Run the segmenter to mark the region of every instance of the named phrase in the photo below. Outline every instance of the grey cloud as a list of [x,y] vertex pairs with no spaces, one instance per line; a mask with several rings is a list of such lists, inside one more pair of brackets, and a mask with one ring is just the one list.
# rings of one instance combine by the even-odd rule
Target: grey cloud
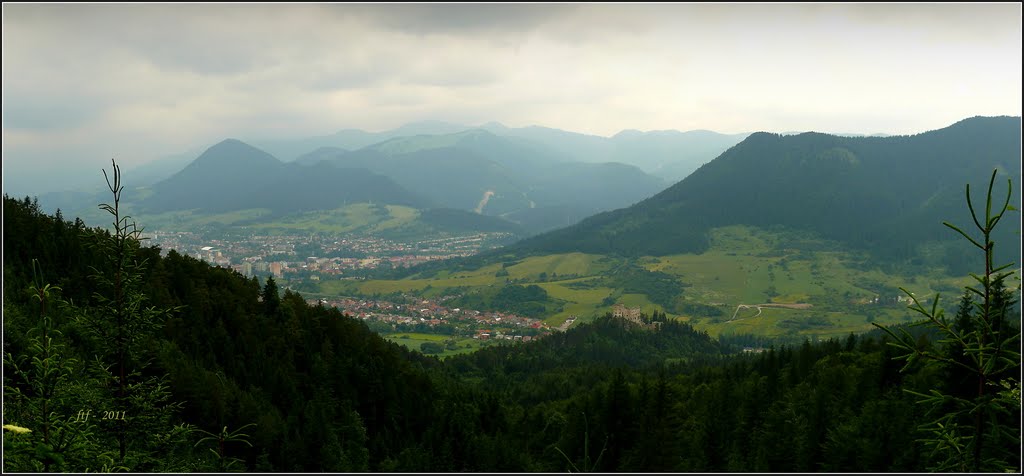
[[208,39],[199,40],[193,39],[174,41],[167,34],[162,37],[152,38],[148,41],[137,42],[132,45],[149,60],[160,69],[175,71],[189,71],[202,74],[217,75],[244,73],[261,66],[253,53],[247,48],[232,48],[230,43],[215,44],[216,40]]
[[361,70],[351,69],[344,69],[340,71],[311,71],[305,72],[300,80],[302,85],[315,91],[333,91],[345,89],[355,89],[370,86],[381,81],[380,72],[366,69]]
[[580,7],[572,4],[439,4],[395,4],[355,5],[343,4],[323,5],[324,9],[332,15],[343,16],[359,16],[369,19],[381,26],[395,30],[419,34],[483,32],[502,33],[531,31],[551,21],[558,19]]
[[[678,128],[691,123],[706,129],[802,128],[793,121],[823,121],[814,127],[855,130],[855,125],[830,126],[825,123],[871,108],[890,110],[895,100],[902,114],[935,117],[935,84],[921,81],[898,64],[913,59],[918,72],[948,64],[949,51],[978,51],[969,70],[948,72],[949,82],[960,81],[972,95],[945,107],[970,116],[993,100],[974,92],[1000,90],[1010,114],[1019,112],[1020,70],[1020,8],[971,4],[962,6],[727,4],[298,4],[4,4],[3,27],[5,163],[16,145],[48,151],[26,166],[57,160],[105,161],[108,149],[144,160],[232,137],[305,136],[330,133],[344,127],[385,130],[416,119],[440,119],[465,123],[496,121],[518,126],[536,124],[598,134],[629,128]],[[826,72],[883,71],[893,81],[861,81],[857,93],[886,100],[857,104],[831,92],[837,83]],[[759,95],[750,84],[790,85],[807,78],[808,56],[813,54],[819,80],[807,90],[834,100],[826,105],[806,104],[793,86]],[[799,118],[765,112],[793,104],[801,105]],[[865,123],[864,131],[887,131],[891,121]],[[900,81],[918,84],[921,95],[894,88]],[[700,107],[691,96],[720,102],[721,107]],[[982,20],[991,21],[993,33],[983,33]],[[1016,47],[1004,44],[1016,34]]]
[[163,70],[176,71],[190,71],[202,74],[232,74],[246,72],[266,65],[264,49],[271,40],[259,29],[249,29],[254,18],[270,21],[273,16],[256,8],[226,8],[222,5],[73,4],[56,5],[48,4],[35,5],[4,6],[5,23],[21,28],[26,42],[51,41],[56,38],[68,40],[67,46],[87,57],[107,55],[115,51],[129,52]]
[[[1021,3],[966,3],[860,4],[842,5],[840,11],[847,12],[850,16],[866,24],[885,25],[904,28],[909,31],[920,30],[946,38],[955,37],[962,40],[989,40],[995,35],[1003,35],[1006,31],[1016,29],[1019,37],[1021,28]],[[814,11],[824,11],[823,6],[817,6]]]
[[5,94],[3,100],[3,127],[11,129],[44,130],[71,129],[87,123],[102,115],[105,109],[103,103],[71,98],[61,98],[48,96],[40,97],[9,97]]
[[448,70],[441,68],[418,71],[402,71],[398,69],[384,67],[376,70],[362,69],[343,70],[339,71],[305,72],[299,80],[304,87],[317,91],[332,91],[360,89],[379,85],[392,81],[398,84],[409,86],[429,86],[451,88],[482,86],[492,84],[499,79],[499,72],[464,69]]

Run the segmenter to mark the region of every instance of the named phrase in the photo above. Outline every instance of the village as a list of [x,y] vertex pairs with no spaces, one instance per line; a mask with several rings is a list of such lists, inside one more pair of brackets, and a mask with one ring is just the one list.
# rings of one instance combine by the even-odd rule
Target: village
[[350,316],[364,321],[374,330],[381,333],[404,332],[419,332],[449,335],[456,337],[469,337],[482,340],[501,339],[527,342],[550,334],[553,330],[541,320],[498,311],[481,311],[459,308],[450,308],[434,300],[410,296],[403,296],[404,302],[349,298],[325,299],[308,299],[309,304],[333,307]]
[[[158,231],[149,236],[151,244],[160,246],[164,255],[171,249],[218,266],[232,269],[246,276],[270,276],[296,282],[358,278],[359,271],[390,267],[407,267],[430,261],[473,255],[485,249],[503,234],[485,233],[405,243],[364,236],[329,237],[318,235],[284,235],[208,236],[195,232],[178,232]],[[528,342],[555,332],[565,331],[576,322],[578,316],[571,316],[554,329],[539,319],[520,316],[510,312],[476,310],[446,306],[444,296],[438,300],[407,295],[387,300],[363,298],[308,298],[309,304],[333,307],[349,316],[363,321],[378,333],[418,332],[489,341],[494,340]],[[644,322],[640,309],[617,305],[612,308],[613,316],[653,330],[658,329],[661,322]]]
[[332,236],[322,235],[248,235],[228,236],[195,232],[157,231],[147,236],[148,244],[159,246],[165,255],[170,249],[217,266],[228,267],[248,277],[272,275],[277,278],[290,277],[318,281],[322,278],[336,278],[366,270],[409,267],[431,261],[469,256],[494,247],[509,233],[478,233],[406,242],[359,235]]

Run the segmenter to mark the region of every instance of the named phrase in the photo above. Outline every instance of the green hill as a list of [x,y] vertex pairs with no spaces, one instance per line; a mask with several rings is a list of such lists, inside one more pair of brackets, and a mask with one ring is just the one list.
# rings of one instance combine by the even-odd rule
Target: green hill
[[[1019,472],[1019,384],[1009,378],[1020,373],[1019,354],[1004,352],[1005,369],[985,373],[991,383],[979,397],[974,376],[957,365],[903,365],[901,350],[874,336],[854,336],[784,345],[740,335],[713,340],[691,326],[653,313],[637,323],[608,316],[527,343],[497,342],[475,353],[439,361],[382,339],[361,322],[323,305],[311,305],[295,293],[171,251],[166,255],[132,241],[118,248],[107,233],[43,214],[36,203],[4,197],[4,472],[76,472],[117,467],[129,472],[473,472],[490,473],[584,471],[638,473],[693,472],[918,472],[956,466],[982,472]],[[645,276],[660,281],[677,262],[650,259],[620,267],[613,258],[577,254],[502,262],[510,277],[559,273],[563,288],[581,282],[563,275],[621,270],[626,281]],[[984,460],[957,460],[971,451],[932,450],[926,425],[942,417],[960,435],[970,435],[974,414],[952,412],[985,400],[982,416],[993,430],[984,434]],[[738,256],[737,251],[778,239],[811,244],[801,236],[732,233],[732,239],[712,241],[739,259],[768,259],[772,256]],[[947,395],[959,405],[952,409],[924,405],[914,393]],[[1020,295],[997,294],[1008,307],[994,307],[997,320],[1020,312],[1013,303]],[[921,331],[911,344],[956,358]],[[1019,327],[1012,326],[1003,347],[1019,348]],[[127,260],[110,259],[114,249],[129,250]],[[120,394],[113,356],[121,361]],[[127,414],[124,424],[108,418],[113,413]],[[525,285],[526,298],[544,294]],[[794,256],[790,271],[801,273]],[[558,288],[544,281],[547,294]]]
[[642,132],[634,130],[625,130],[611,137],[604,137],[536,126],[517,128],[510,128],[497,123],[488,123],[484,128],[501,136],[518,138],[546,147],[571,160],[596,163],[615,162],[633,165],[650,174],[671,182],[680,180],[703,164],[713,159],[729,148],[746,138],[749,134],[723,134],[705,130],[682,131],[671,130]]
[[[321,283],[324,293],[354,294],[407,292],[431,295],[461,294],[463,300],[488,304],[488,298],[505,285],[540,285],[548,295],[543,316],[554,326],[575,315],[585,320],[609,311],[614,304],[660,310],[714,334],[834,336],[871,329],[873,323],[899,323],[913,318],[901,301],[900,285],[927,299],[941,292],[948,301],[970,282],[967,273],[976,270],[964,240],[940,223],[971,224],[963,199],[964,182],[971,182],[976,203],[994,168],[999,170],[997,195],[1008,177],[1020,184],[1020,118],[972,118],[941,130],[905,137],[841,137],[812,133],[791,136],[757,133],[668,190],[631,207],[597,215],[578,224],[472,257],[429,264],[359,283]],[[1020,216],[1013,213],[996,231],[996,261],[1018,263]],[[1019,187],[1012,201],[1019,203]]]
[[363,296],[400,292],[431,297],[454,295],[461,307],[505,310],[509,307],[492,301],[505,286],[540,286],[547,298],[536,302],[545,309],[535,315],[555,327],[576,315],[582,323],[611,311],[615,303],[647,312],[661,311],[714,335],[751,335],[777,337],[834,337],[871,330],[873,321],[885,324],[907,322],[915,317],[899,299],[903,297],[901,286],[927,300],[942,292],[944,306],[953,305],[962,287],[972,282],[966,275],[954,276],[937,267],[894,270],[884,270],[870,262],[866,253],[850,250],[838,242],[811,237],[796,231],[770,230],[738,225],[711,230],[711,246],[705,253],[636,258],[574,252],[521,257],[499,250],[465,259],[432,263],[400,272],[389,279],[320,282],[320,291],[326,295]]
[[[880,259],[905,260],[921,255],[924,247],[936,241],[943,245],[957,236],[940,225],[943,220],[967,224],[970,219],[963,205],[964,183],[974,183],[976,189],[985,186],[993,168],[1001,172],[996,186],[1004,190],[1006,177],[1020,183],[1021,123],[1020,117],[976,117],[945,128],[912,136],[884,137],[841,137],[815,133],[786,136],[764,133],[755,133],[677,184],[629,208],[599,214],[570,227],[525,240],[510,250],[530,255],[576,251],[634,256],[703,252],[708,249],[708,232],[711,228],[737,224],[805,230],[871,253]],[[958,266],[964,248],[952,244],[939,250],[937,260]],[[1010,231],[1020,229],[1020,216],[1014,214],[1015,226],[1007,225],[998,239],[1019,241]],[[1014,203],[1019,203],[1019,188],[1014,191]]]
[[472,231],[493,232],[508,232],[523,235],[524,231],[521,226],[502,218],[479,214],[462,210],[446,208],[434,208],[420,211],[419,218],[421,222],[435,227],[441,230],[448,230],[454,232]]
[[[619,163],[597,163],[573,161],[547,147],[520,138],[499,136],[481,129],[473,129],[454,134],[413,136],[393,138],[356,151],[335,153],[332,160],[328,149],[320,149],[297,159],[298,164],[327,160],[339,166],[365,168],[393,179],[403,187],[432,200],[441,207],[476,211],[483,214],[502,217],[519,224],[529,231],[537,232],[572,223],[598,212],[628,206],[663,189],[665,182],[632,166]],[[552,217],[552,210],[558,210],[556,219]]]
[[158,213],[177,210],[199,210],[205,213],[217,213],[256,208],[266,208],[282,214],[321,209],[331,209],[348,202],[371,201],[383,203],[421,207],[430,202],[407,191],[388,178],[360,168],[341,168],[322,163],[306,166],[295,164],[285,164],[263,151],[237,140],[228,139],[211,147],[180,172],[154,185],[152,194],[139,202],[140,208],[147,213]]

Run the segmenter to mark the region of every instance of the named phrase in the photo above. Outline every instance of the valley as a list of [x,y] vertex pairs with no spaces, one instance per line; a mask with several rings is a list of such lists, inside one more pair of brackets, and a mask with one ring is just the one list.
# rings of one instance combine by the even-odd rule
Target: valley
[[[913,273],[890,273],[866,264],[866,257],[827,240],[806,238],[791,232],[770,231],[746,226],[730,226],[713,230],[710,249],[704,253],[632,258],[580,253],[568,253],[527,257],[466,270],[420,273],[401,279],[369,279],[357,281],[320,281],[315,288],[320,296],[367,296],[406,293],[430,298],[450,296],[489,296],[506,285],[538,286],[547,292],[543,323],[554,328],[576,315],[581,323],[591,321],[619,304],[649,314],[657,310],[715,335],[749,334],[768,337],[805,336],[815,338],[839,337],[872,329],[871,323],[887,324],[909,322],[914,318],[899,287],[903,286],[925,302],[941,292],[943,305],[955,304],[970,277],[950,277],[940,269],[921,269]],[[669,287],[639,288],[618,278],[634,279],[652,275],[667,282]],[[788,247],[798,237],[815,251]],[[763,302],[758,310],[737,308]]]
[[390,267],[406,267],[430,261],[472,255],[510,243],[516,236],[508,232],[447,231],[420,220],[422,212],[407,207],[364,204],[350,205],[333,210],[302,213],[271,221],[259,220],[269,211],[257,209],[214,215],[193,215],[189,212],[169,213],[144,218],[155,224],[144,235],[149,244],[161,247],[165,255],[171,249],[218,266],[230,267],[246,276],[267,275],[297,279],[316,279],[385,266]]
[[259,474],[685,474],[1022,474],[1022,166],[1021,3],[452,3],[5,3],[3,7],[3,473]]
[[[234,138],[218,142],[177,173],[153,185],[128,189],[125,202],[156,244],[250,276],[275,276],[284,287],[316,300],[407,295],[448,299],[465,309],[520,313],[556,330],[570,320],[589,323],[618,305],[650,315],[657,311],[716,336],[750,335],[768,338],[833,337],[872,330],[872,323],[903,323],[912,320],[901,285],[926,301],[941,292],[951,306],[967,281],[963,247],[938,225],[961,198],[958,182],[978,174],[962,157],[977,152],[1001,175],[1019,175],[1019,117],[978,117],[914,136],[860,137],[808,133],[785,135],[762,133],[727,136],[706,131],[642,133],[628,130],[608,139],[540,128],[508,129],[495,124],[474,128],[434,123],[350,142],[356,132],[271,147],[290,162]],[[673,151],[721,155],[664,190],[663,179],[644,173]],[[103,212],[78,196],[66,198],[79,206],[67,212],[100,224]],[[1011,249],[1001,247],[999,260],[1015,258]],[[612,156],[637,165],[599,162]],[[526,288],[533,294],[525,303],[515,300]],[[1001,243],[1011,238],[1007,227],[996,237]],[[319,147],[295,157],[297,147]]]

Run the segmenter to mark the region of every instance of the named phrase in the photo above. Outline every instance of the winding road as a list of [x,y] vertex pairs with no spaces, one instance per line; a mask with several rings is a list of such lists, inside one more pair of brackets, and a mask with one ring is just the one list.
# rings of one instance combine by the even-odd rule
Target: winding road
[[[739,304],[734,312],[733,316],[726,322],[739,321],[735,318],[740,309],[751,308],[756,308],[759,313],[749,318],[755,318],[761,315],[763,307],[768,307],[794,309],[808,309],[814,306],[812,304],[804,303],[787,304],[773,303],[767,303],[763,304],[757,304],[753,305]],[[747,318],[739,319],[740,321]]]

